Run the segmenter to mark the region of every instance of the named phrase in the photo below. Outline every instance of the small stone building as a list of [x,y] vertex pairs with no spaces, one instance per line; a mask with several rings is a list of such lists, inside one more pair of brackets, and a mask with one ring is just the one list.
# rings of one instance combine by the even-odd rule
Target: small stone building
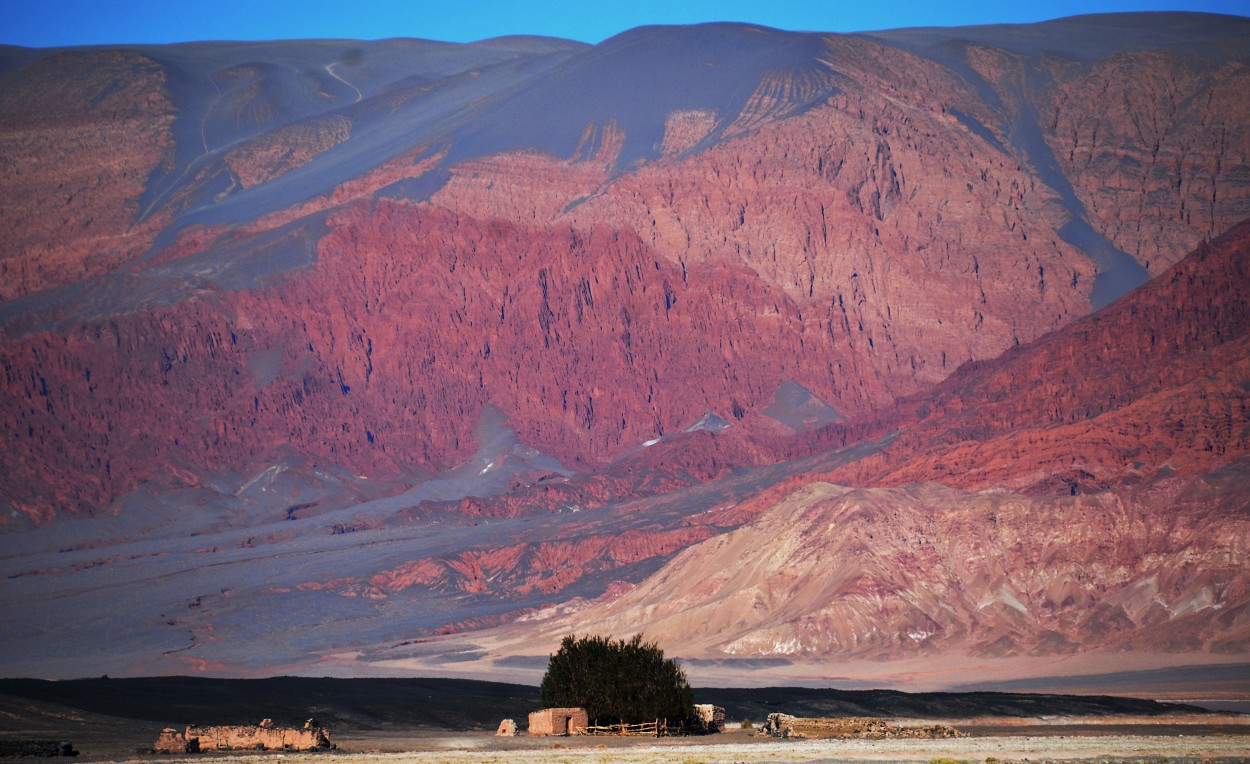
[[588,715],[585,709],[579,708],[547,708],[529,714],[528,736],[561,736],[582,734],[589,724]]

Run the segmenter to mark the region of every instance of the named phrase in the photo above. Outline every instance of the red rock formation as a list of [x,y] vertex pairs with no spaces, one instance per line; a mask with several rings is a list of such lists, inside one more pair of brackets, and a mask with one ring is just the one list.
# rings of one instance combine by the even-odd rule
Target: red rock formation
[[307,164],[313,157],[346,140],[350,136],[351,120],[341,115],[333,115],[288,126],[267,133],[230,150],[223,159],[238,178],[242,187],[246,188],[266,182],[288,171]]
[[661,144],[660,152],[662,156],[669,157],[678,156],[692,149],[711,134],[716,124],[716,113],[706,110],[686,110],[671,113],[666,121],[664,137]]
[[[1188,652],[1240,652],[1250,647],[1243,621],[1250,610],[1250,594],[1245,577],[1246,497],[1240,486],[1245,464],[1213,477],[1164,480],[1150,487],[1088,497],[1029,498],[1008,494],[967,494],[933,484],[892,489],[850,489],[814,482],[784,498],[752,524],[689,548],[644,583],[615,600],[544,621],[527,620],[522,626],[529,646],[572,632],[616,634],[644,633],[693,657],[786,655],[801,660],[952,654],[991,656],[1051,655],[1103,648]],[[521,624],[500,633],[520,634]]]
[[[957,653],[990,656],[1048,655],[1108,648],[1172,652],[1238,652],[1250,647],[1239,619],[1250,607],[1237,540],[1245,534],[1244,459],[1250,455],[1250,348],[1250,229],[1248,222],[1200,249],[1146,287],[1109,308],[991,362],[968,365],[924,398],[912,399],[873,422],[832,426],[810,437],[862,437],[902,430],[884,451],[824,475],[798,475],[738,506],[699,516],[705,523],[751,525],[685,550],[654,577],[615,601],[527,617],[527,643],[573,631],[621,633],[643,630],[698,655],[904,658],[917,653]],[[853,491],[817,482],[824,478],[907,487]],[[917,481],[936,480],[983,491],[968,495]],[[1044,370],[1082,368],[1085,374],[1051,375]],[[1080,492],[1085,499],[1041,498]],[[1033,498],[1007,492],[1011,487],[1040,495]]]
[[668,529],[629,530],[619,534],[587,533],[573,526],[557,538],[537,543],[520,543],[501,548],[474,548],[449,557],[422,558],[376,574],[366,581],[339,579],[301,584],[300,588],[307,590],[333,590],[344,596],[384,599],[415,587],[442,591],[457,590],[472,594],[488,593],[497,598],[516,599],[540,592],[548,596],[561,592],[588,574],[627,567],[641,561],[668,557],[689,545],[706,539],[717,533],[708,524],[697,523]]
[[916,398],[872,421],[846,427],[835,424],[813,438],[855,438],[902,428],[899,440],[880,454],[827,476],[832,480],[896,485],[919,480],[934,480],[971,489],[1001,487],[1034,492],[1075,492],[1143,481],[1171,471],[1206,472],[1250,452],[1250,397],[1246,384],[1250,372],[1250,223],[1245,223],[1198,250],[1147,285],[1108,308],[990,363],[967,365],[925,397]]
[[[167,454],[188,483],[208,465],[240,466],[287,442],[311,458],[387,478],[457,464],[474,449],[465,427],[487,403],[505,412],[523,439],[574,466],[601,466],[712,411],[736,425],[709,455],[665,445],[633,463],[667,470],[649,490],[690,484],[664,461],[676,458],[696,481],[788,452],[784,430],[761,414],[782,382],[798,383],[846,417],[859,417],[942,380],[967,360],[983,360],[1071,321],[1087,311],[1093,264],[1057,237],[1068,213],[996,128],[998,113],[966,80],[939,64],[868,38],[827,36],[811,66],[770,71],[733,114],[684,107],[666,115],[653,162],[618,168],[627,122],[590,120],[568,157],[548,157],[527,149],[475,157],[454,129],[429,145],[381,148],[348,180],[330,172],[337,185],[257,218],[189,225],[147,261],[153,266],[235,246],[311,215],[330,214],[317,265],[253,293],[195,289],[192,301],[142,312],[120,313],[13,340],[0,347],[6,373],[0,423],[13,438],[2,460],[10,476],[0,493],[29,517],[47,519],[55,506],[88,513],[170,468],[145,466]],[[64,180],[92,201],[52,228],[11,220],[40,252],[59,238],[57,258],[37,257],[61,276],[22,276],[10,296],[114,268],[151,242],[153,228],[120,249],[91,249],[100,266],[84,265],[69,230],[90,216],[85,242],[130,226],[143,179],[169,154],[170,109],[160,67],[131,53],[54,56],[6,75],[8,139],[26,141],[52,119],[91,132],[107,110],[125,117],[100,134],[114,155],[86,145],[64,163],[67,170],[90,158],[126,166],[105,213],[98,167]],[[295,168],[316,169],[378,127],[378,115],[434,91],[423,87],[344,114],[281,113],[280,83],[257,61],[210,73],[229,92],[215,108],[233,119],[240,144],[202,157],[154,208],[207,205],[201,198],[228,168],[244,191],[255,191]],[[1205,147],[1235,123],[1224,154],[1186,153],[1179,178],[1197,178],[1219,163],[1219,190],[1209,205],[1197,180],[1184,204],[1214,227],[1234,214],[1238,163],[1240,70],[1144,53],[1151,76],[1168,72],[1176,97],[1195,95],[1169,122],[1158,120],[1160,178],[1178,147]],[[1076,135],[1067,155],[1079,190],[1115,147],[1094,141],[1076,109],[1126,65],[1112,59],[1086,68],[1056,63],[1052,135]],[[451,178],[424,206],[372,201],[375,193],[399,181],[440,177]],[[51,207],[26,150],[14,150],[21,183],[4,194],[40,208]],[[1164,108],[1123,77],[1125,106],[1110,137]],[[1011,61],[987,48],[972,63],[991,80],[1018,77]],[[624,485],[616,476],[582,492],[600,499]],[[1097,208],[1124,210],[1139,202],[1119,191]],[[468,500],[466,511],[513,512],[502,504]],[[127,81],[92,105],[99,83]],[[319,217],[290,236],[321,236]],[[14,254],[11,269],[34,268],[32,256]],[[62,70],[85,76],[56,84]]]
[[103,51],[88,53],[61,53],[0,76],[0,242],[0,302],[114,270],[145,251],[166,219],[141,221],[148,211],[139,209],[151,172],[172,159],[173,106],[165,89],[165,73],[153,60],[132,52]]
[[[1162,272],[1186,252],[1250,216],[1250,181],[1243,170],[1250,162],[1250,123],[1237,116],[1250,110],[1250,68],[1239,62],[1213,62],[1163,51],[1126,53],[1063,72],[1042,115],[1051,147],[1098,230],[1145,265],[1152,275]],[[1147,89],[1137,85],[1143,78],[1154,84]]]
[[[943,378],[966,360],[991,358],[1019,341],[1032,339],[1086,312],[1095,266],[1056,234],[1067,218],[1049,190],[1018,161],[959,123],[949,112],[956,107],[972,115],[986,112],[967,85],[927,61],[860,38],[829,38],[827,55],[846,76],[836,79],[838,90],[808,112],[755,119],[733,139],[679,160],[644,165],[605,184],[587,170],[551,177],[560,164],[527,156],[500,156],[467,166],[433,200],[481,218],[498,216],[525,223],[567,220],[582,230],[604,223],[637,231],[659,256],[687,270],[700,263],[744,265],[791,300],[802,313],[809,337],[823,333],[847,355],[810,387],[844,412],[864,411]],[[764,89],[809,87],[808,97],[823,91],[799,80],[773,83]],[[691,117],[683,111],[669,116],[671,131]]]
[[[1202,579],[1237,551],[1165,524],[1160,496],[1202,491],[1193,480],[1248,453],[1247,227],[1237,229],[1107,310],[1087,319],[1095,264],[1058,235],[1074,204],[1006,133],[1007,115],[1028,106],[1093,226],[1158,272],[1187,246],[1246,216],[1246,75],[1239,62],[1204,63],[1173,52],[1128,53],[1089,64],[1046,55],[1029,63],[991,44],[965,47],[975,76],[864,37],[801,37],[815,54],[743,80],[730,114],[692,100],[638,121],[604,112],[567,122],[569,140],[509,139],[497,125],[471,124],[481,108],[529,119],[514,94],[544,87],[543,67],[516,66],[538,78],[460,92],[482,74],[478,60],[436,82],[375,69],[350,105],[317,86],[289,86],[267,62],[189,67],[170,94],[166,69],[135,53],[56,54],[4,74],[0,89],[0,295],[7,334],[0,345],[1,521],[103,514],[135,490],[164,497],[183,487],[229,493],[213,475],[253,474],[292,452],[308,466],[341,468],[376,485],[341,501],[397,493],[473,456],[483,411],[500,410],[520,441],[560,460],[570,477],[520,470],[504,494],[435,502],[339,522],[333,532],[390,526],[452,513],[490,519],[602,506],[628,498],[642,514],[702,482],[720,481],[706,512],[614,528],[566,523],[548,538],[462,547],[274,588],[382,599],[431,591],[547,604],[631,566],[658,560],[786,505],[795,489],[823,478],[875,488],[935,479],[962,488],[1044,495],[1114,489],[1088,501],[968,496],[927,488],[857,494],[858,505],[823,503],[811,514],[805,560],[836,552],[853,561],[833,579],[809,582],[834,610],[752,625],[736,638],[744,651],[791,643],[820,652],[861,640],[865,656],[933,644],[981,651],[1063,651],[1070,643],[1239,650],[1240,579]],[[1106,516],[1143,529],[1097,586],[1070,578],[1102,552],[1078,545],[1071,565],[1057,563],[1065,541],[1024,539],[1022,515],[995,535],[981,526],[1017,505],[1053,515],[1082,543],[1109,532]],[[968,584],[967,608],[950,618],[930,606],[958,559],[982,546],[1011,562]],[[794,464],[735,482],[739,468],[879,441],[879,450],[828,473],[781,479]],[[783,384],[815,394],[818,430],[769,418]],[[257,242],[271,236],[316,254],[275,276]],[[1150,576],[1129,564],[1134,550],[1160,557],[1166,616],[1143,598]],[[233,536],[228,544],[285,546],[310,524]],[[1193,515],[1237,534],[1228,490]],[[684,431],[710,411],[731,425],[721,433]],[[1054,592],[1021,577],[1031,565],[1063,582]],[[768,571],[786,549],[738,557]],[[786,582],[751,606],[778,613]],[[941,553],[915,540],[951,533]],[[321,510],[292,502],[294,521]],[[1026,72],[1054,85],[1030,90]],[[443,630],[469,623],[449,612]],[[849,529],[836,539],[820,521]]]
[[[488,224],[400,203],[381,202],[375,208],[353,207],[334,216],[316,269],[268,290],[216,294],[163,309],[89,323],[67,334],[32,334],[4,345],[5,428],[19,437],[3,458],[10,469],[7,496],[35,517],[46,517],[54,504],[79,512],[103,505],[150,475],[157,453],[194,465],[242,465],[288,442],[310,456],[381,476],[397,474],[400,462],[451,467],[475,448],[463,423],[475,421],[486,402],[508,413],[522,439],[572,464],[601,462],[691,423],[691,411],[721,410],[733,418],[771,401],[771,394],[786,378],[815,383],[844,352],[823,335],[808,336],[796,307],[745,269],[709,264],[680,271],[627,233],[600,228],[588,234]],[[185,411],[203,412],[188,423]]]

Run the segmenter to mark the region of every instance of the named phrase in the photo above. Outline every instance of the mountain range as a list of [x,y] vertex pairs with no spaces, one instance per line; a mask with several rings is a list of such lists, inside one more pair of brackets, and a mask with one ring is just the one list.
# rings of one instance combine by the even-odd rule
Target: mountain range
[[1250,663],[1250,503],[1250,19],[1192,12],[1078,16],[1039,24],[822,34],[731,24],[635,28],[596,45],[525,36],[454,44],[403,38],[0,50],[0,569],[6,624],[0,675],[66,677],[204,672],[222,676],[427,674],[534,680],[564,633],[646,634],[700,676],[731,683],[830,682],[933,688],[1034,677]]

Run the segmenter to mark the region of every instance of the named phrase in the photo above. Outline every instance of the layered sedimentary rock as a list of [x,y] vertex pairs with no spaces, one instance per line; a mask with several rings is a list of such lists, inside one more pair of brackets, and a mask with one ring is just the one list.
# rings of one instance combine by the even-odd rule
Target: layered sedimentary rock
[[1085,497],[1031,498],[1010,494],[968,494],[931,483],[895,489],[852,489],[814,482],[788,495],[751,524],[687,549],[645,583],[613,601],[544,623],[526,622],[528,636],[546,641],[569,631],[618,634],[644,633],[693,657],[781,655],[803,660],[864,657],[901,659],[919,655],[953,654],[992,657],[1063,654],[1100,648],[1224,653],[1245,651],[1250,598],[1244,575],[1247,522],[1243,466],[1207,479],[1174,479],[1143,489]]
[[380,571],[366,581],[340,580],[304,583],[303,588],[335,591],[345,596],[385,599],[413,587],[438,591],[461,591],[472,594],[494,593],[498,596],[525,597],[537,592],[549,595],[562,591],[584,576],[625,567],[644,560],[667,557],[693,543],[706,539],[715,533],[706,524],[663,531],[627,531],[618,535],[581,535],[535,543],[517,543],[504,548],[468,550],[453,557],[425,558],[408,562],[394,569]]
[[[54,505],[86,511],[135,486],[157,453],[205,467],[222,464],[237,468],[287,442],[313,457],[377,474],[395,474],[406,463],[435,468],[457,464],[474,451],[471,426],[487,403],[506,411],[523,439],[569,463],[598,463],[691,424],[691,412],[721,411],[735,419],[771,401],[772,393],[787,379],[816,380],[841,356],[855,363],[825,335],[807,338],[798,308],[746,269],[708,265],[681,272],[629,233],[600,227],[586,234],[482,222],[387,201],[374,208],[353,207],[332,218],[314,271],[269,289],[219,294],[158,310],[90,322],[66,334],[36,333],[6,344],[3,353],[11,397],[3,425],[17,436],[17,448],[8,452],[10,501],[46,518]],[[40,475],[61,472],[55,503]]]
[[[637,230],[660,256],[687,269],[702,263],[742,263],[800,307],[811,334],[825,333],[853,350],[860,369],[833,368],[819,390],[840,406],[858,411],[942,378],[964,361],[992,357],[1016,342],[1031,339],[1087,311],[1095,265],[1055,234],[1065,216],[1053,193],[1005,150],[997,137],[967,127],[951,113],[985,113],[969,87],[928,61],[864,39],[828,38],[815,84],[794,73],[759,84],[763,91],[779,88],[807,107],[782,119],[760,117],[730,140],[675,161],[651,163],[601,185],[586,163],[548,163],[538,172],[530,155],[503,156],[464,169],[474,182],[457,177],[433,198],[437,204],[520,221],[566,220],[581,228],[603,223]],[[560,167],[569,167],[558,185],[548,179]],[[670,126],[691,118],[683,112],[671,115]],[[746,117],[719,113],[721,125]]]
[[[1231,116],[1250,107],[1250,69],[1245,62],[1228,62],[1159,51],[1124,53],[1062,75],[1040,117],[1047,129],[1047,140],[1097,228],[1123,250],[1137,258],[1154,276],[1170,266],[1177,257],[1250,216],[1250,124]],[[1147,90],[1130,84],[1138,77],[1148,77],[1155,85]]]
[[987,364],[969,364],[925,396],[907,402],[851,435],[839,423],[811,436],[814,440],[862,437],[866,434],[904,426],[905,432],[888,450],[829,477],[863,483],[894,484],[930,479],[973,489],[1008,488],[1035,493],[1087,492],[1111,486],[1139,483],[1177,470],[1200,474],[1249,453],[1250,381],[1250,267],[1250,225],[1244,223],[1196,251],[1143,288],[1113,306]]
[[[1250,458],[1249,271],[1250,224],[1244,224],[1199,249],[1147,286],[1112,306],[988,363],[967,365],[928,395],[852,425],[837,423],[803,436],[815,450],[892,431],[898,434],[882,450],[830,471],[796,474],[727,514],[748,525],[688,548],[645,582],[611,601],[539,614],[524,621],[525,639],[552,641],[565,632],[645,633],[702,658],[784,655],[807,661],[947,655],[1010,658],[1097,650],[1229,654],[1247,650],[1250,591],[1240,569],[1244,563],[1246,458]],[[900,485],[896,488],[849,488],[822,482],[822,476],[867,486]],[[498,629],[506,646],[519,629]],[[1084,373],[1048,374],[1046,370],[1078,368]]]

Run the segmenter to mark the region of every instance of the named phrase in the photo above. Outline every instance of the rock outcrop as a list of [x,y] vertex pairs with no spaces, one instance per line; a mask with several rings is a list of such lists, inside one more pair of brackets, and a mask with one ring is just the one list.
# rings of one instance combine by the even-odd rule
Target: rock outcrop
[[[1242,62],[1225,62],[1158,50],[1126,53],[1063,72],[1040,116],[1055,156],[1099,231],[1156,275],[1175,263],[1177,257],[1250,216],[1250,179],[1243,170],[1250,161],[1250,124],[1229,116],[1250,104],[1250,68]],[[1156,86],[1145,90],[1130,84],[1138,77],[1149,77]]]
[[970,494],[932,484],[890,489],[854,489],[813,482],[785,497],[751,524],[688,548],[647,581],[615,600],[525,626],[526,640],[547,642],[567,633],[643,634],[681,648],[688,658],[782,656],[798,661],[957,655],[993,657],[1060,655],[1096,649],[1235,654],[1249,648],[1243,622],[1250,609],[1242,541],[1248,534],[1243,465],[1204,479],[1162,481],[1148,488],[1078,497],[1032,498],[1006,493]]
[[1198,475],[1249,453],[1250,395],[1247,391],[1250,351],[1250,224],[1243,224],[1196,251],[1149,284],[1112,306],[987,364],[968,364],[925,396],[905,401],[875,421],[867,417],[848,429],[838,423],[810,436],[821,449],[840,438],[856,439],[875,432],[903,429],[898,439],[882,453],[827,476],[834,481],[878,485],[933,480],[971,489],[1009,488],[1029,493],[1076,493],[1147,481],[1178,470]]
[[[573,467],[598,468],[711,412],[735,424],[735,468],[762,461],[787,433],[766,415],[782,385],[798,385],[840,416],[857,419],[1087,314],[1099,266],[1063,232],[1079,206],[1095,228],[1156,271],[1245,212],[1243,84],[1235,35],[1201,61],[1181,51],[1215,34],[1200,18],[1157,33],[1182,49],[1055,54],[1042,65],[1017,54],[1033,33],[1009,27],[948,59],[890,37],[793,34],[731,25],[638,30],[607,41],[595,55],[572,44],[449,47],[389,41],[343,50],[224,45],[208,58],[187,47],[153,58],[130,51],[26,53],[7,72],[0,140],[5,140],[5,272],[3,428],[12,435],[1,494],[15,516],[43,524],[56,513],[95,514],[156,476],[193,486],[222,464],[237,470],[288,443],[308,459],[403,485],[464,460],[476,446],[463,428],[488,404],[503,410],[525,442]],[[1011,118],[1032,114],[1058,169],[1037,164],[1042,145],[1017,145]],[[1103,84],[1114,89],[1116,109],[1086,118]],[[664,89],[640,79],[668,57]],[[1040,65],[1047,87],[1020,85]],[[57,153],[36,147],[58,130]]]

